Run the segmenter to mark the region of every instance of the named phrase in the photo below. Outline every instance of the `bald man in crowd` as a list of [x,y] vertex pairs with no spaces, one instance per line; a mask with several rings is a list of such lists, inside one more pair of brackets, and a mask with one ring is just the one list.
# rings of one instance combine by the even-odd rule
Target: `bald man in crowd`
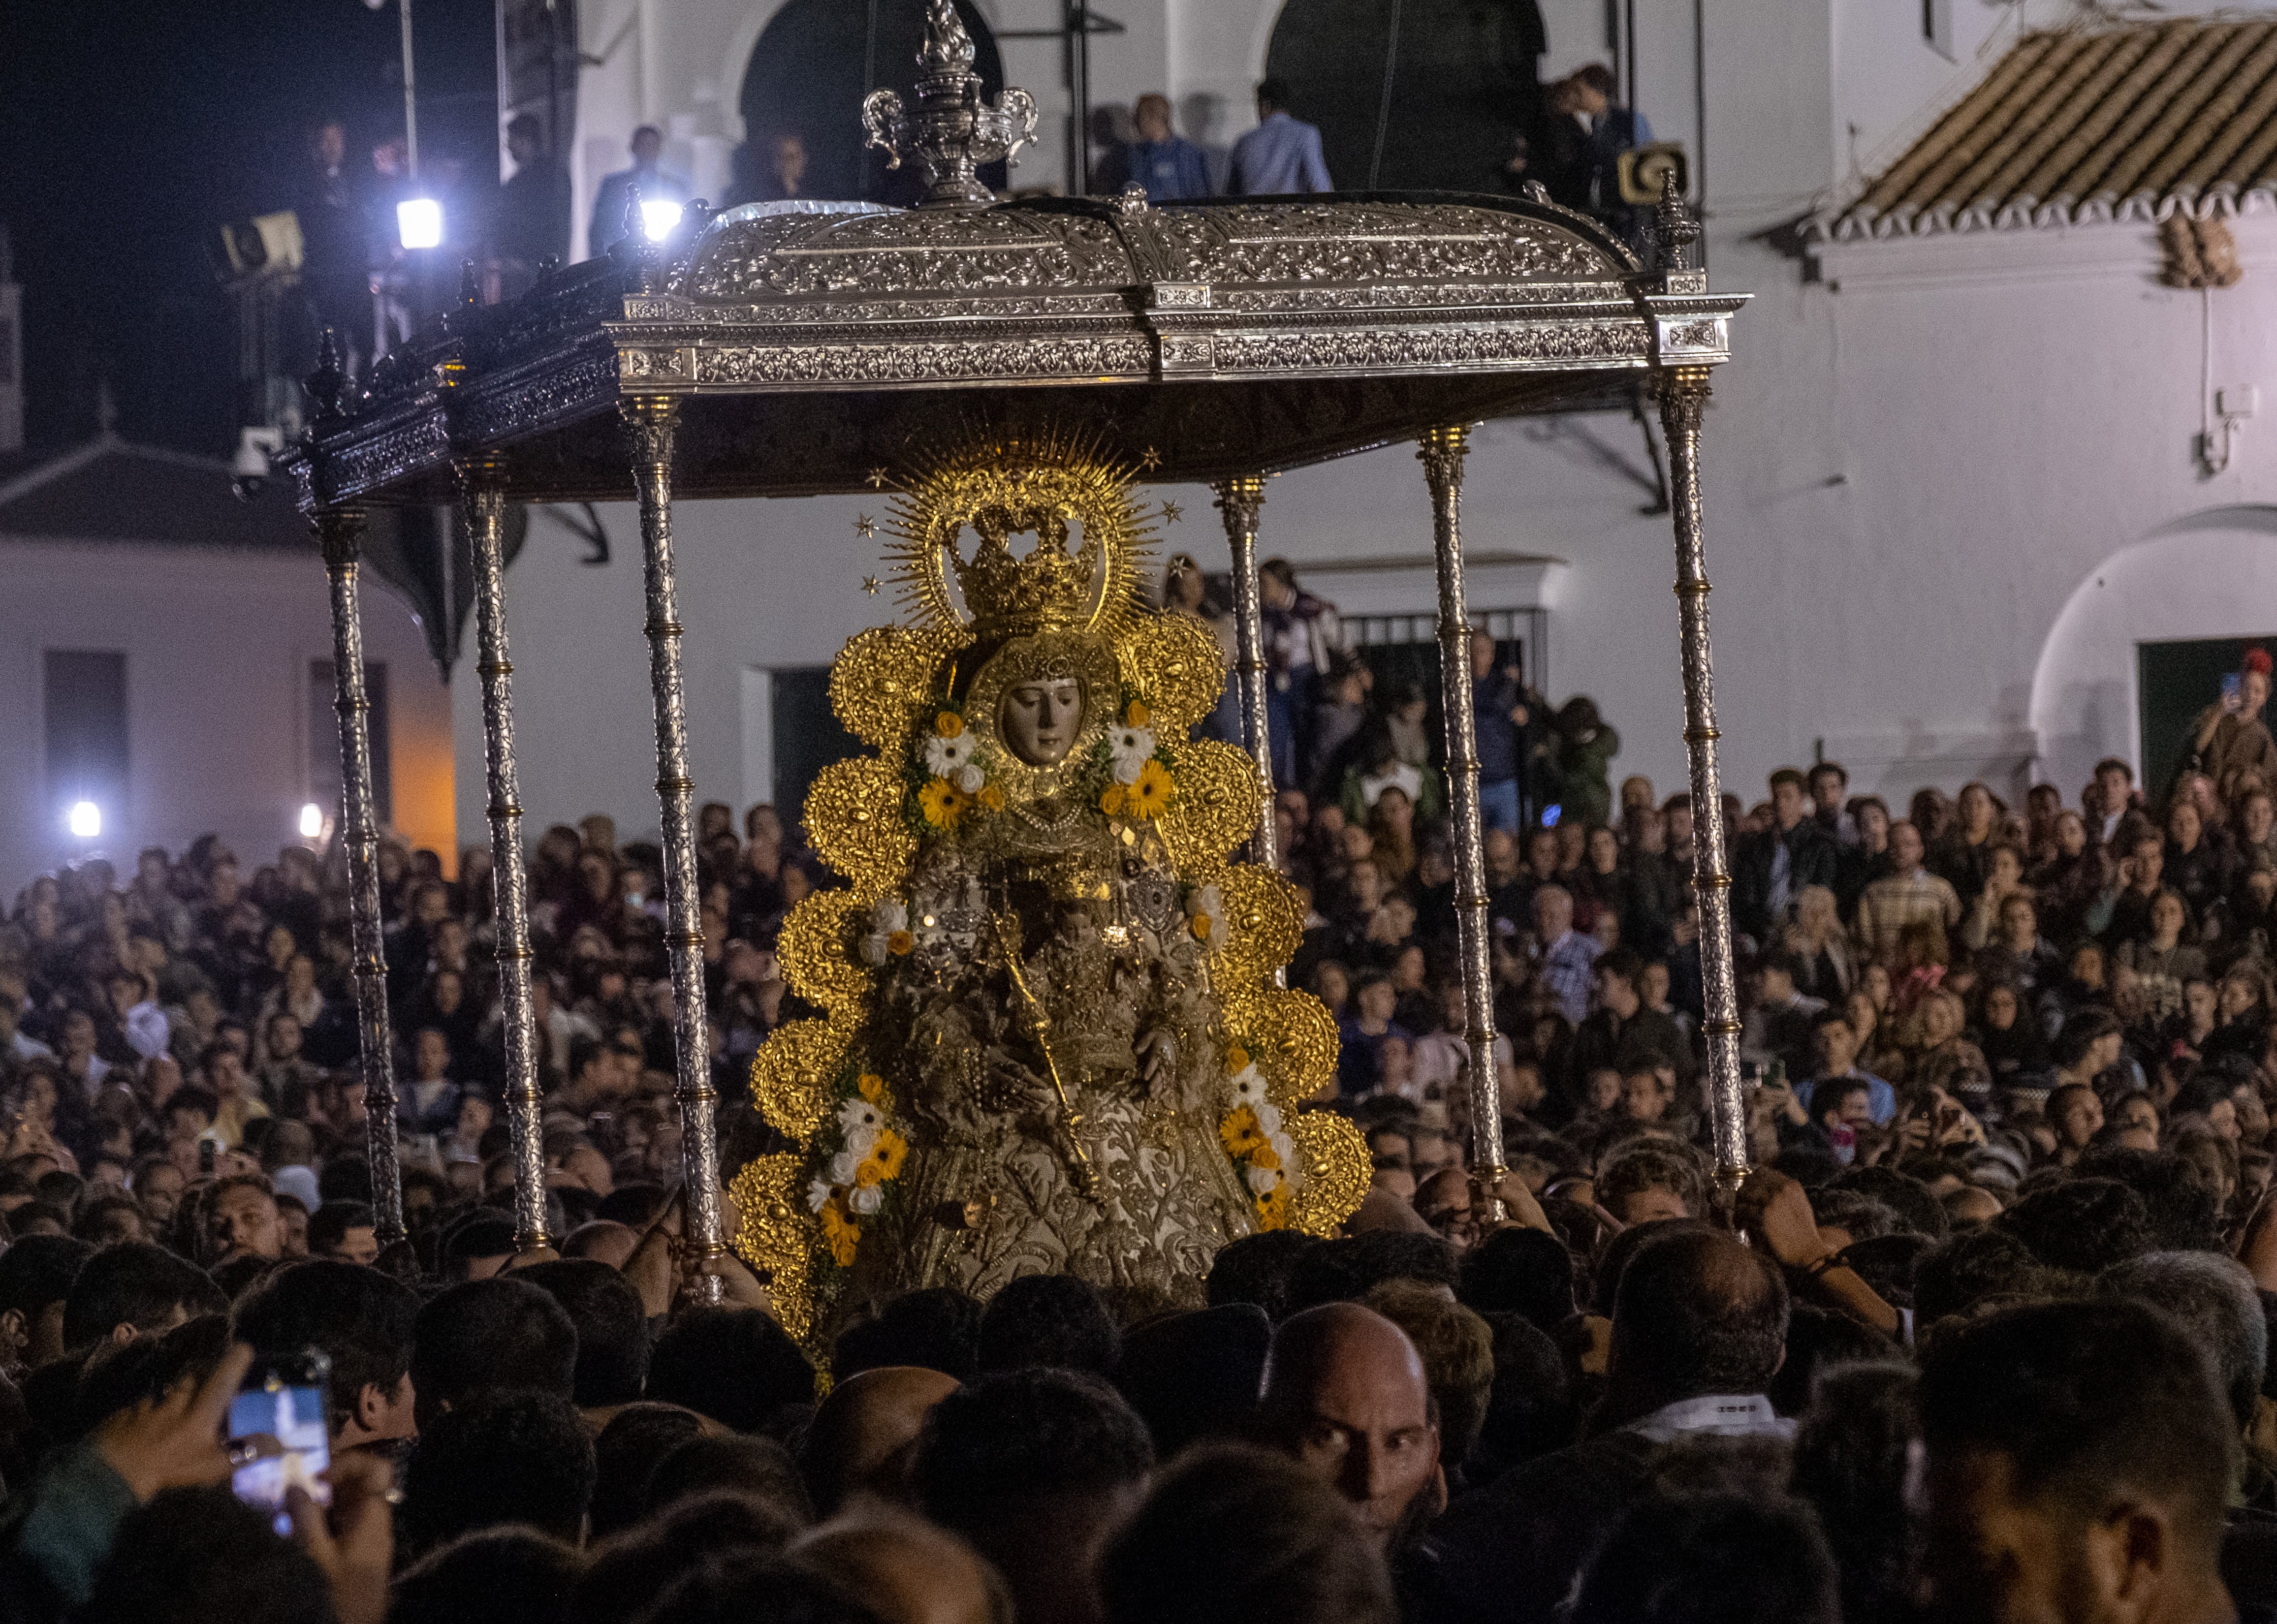
[[887,1366],[864,1370],[835,1386],[816,1413],[801,1444],[802,1468],[819,1516],[827,1519],[864,1498],[897,1505],[908,1504],[910,1468],[916,1443],[932,1408],[960,1385],[955,1378],[934,1370],[912,1366]]
[[1338,1301],[1294,1315],[1278,1329],[1268,1365],[1260,1404],[1265,1436],[1334,1484],[1356,1510],[1378,1550],[1395,1560],[1444,1504],[1438,1425],[1422,1361],[1405,1332],[1389,1319],[1357,1304]]

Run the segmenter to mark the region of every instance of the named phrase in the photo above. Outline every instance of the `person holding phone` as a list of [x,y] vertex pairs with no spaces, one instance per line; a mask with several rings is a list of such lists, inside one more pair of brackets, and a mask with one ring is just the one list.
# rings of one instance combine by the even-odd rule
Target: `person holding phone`
[[2224,679],[2220,698],[2200,712],[2192,724],[2191,741],[2175,776],[2177,782],[2191,771],[2204,771],[2225,803],[2234,801],[2241,777],[2249,770],[2258,773],[2265,783],[2277,782],[2277,746],[2263,717],[2271,692],[2273,662],[2269,650],[2257,645],[2245,650],[2238,671]]

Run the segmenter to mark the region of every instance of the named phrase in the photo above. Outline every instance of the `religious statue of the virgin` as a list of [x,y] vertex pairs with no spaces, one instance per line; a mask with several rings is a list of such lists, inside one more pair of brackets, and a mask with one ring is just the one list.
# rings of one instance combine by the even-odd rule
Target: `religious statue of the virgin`
[[1279,1226],[1327,1233],[1356,1207],[1369,1179],[1365,1146],[1344,1119],[1299,1107],[1333,1081],[1336,1032],[1322,1005],[1276,983],[1302,930],[1298,893],[1276,873],[1227,860],[1256,827],[1267,793],[1252,757],[1187,733],[1216,702],[1223,667],[1206,626],[1146,606],[1138,587],[1151,535],[1122,470],[1081,444],[1050,436],[992,438],[941,457],[900,482],[887,529],[910,623],[857,634],[832,668],[833,708],[876,755],[834,763],[811,789],[804,818],[816,850],[849,883],[808,898],[786,922],[779,954],[792,989],[827,1014],[779,1028],[754,1061],[753,1089],[768,1120],[802,1148],[753,1163],[738,1180],[739,1250],[768,1275],[784,1323],[818,1350],[858,1304],[918,1286],[950,1285],[984,1297],[1022,1273],[1073,1273],[1133,1305],[1196,1303],[1214,1251],[1234,1238]]

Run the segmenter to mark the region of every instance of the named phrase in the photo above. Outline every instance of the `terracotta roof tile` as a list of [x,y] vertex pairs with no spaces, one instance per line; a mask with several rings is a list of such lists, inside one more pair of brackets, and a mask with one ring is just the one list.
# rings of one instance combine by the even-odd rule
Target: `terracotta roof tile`
[[2277,20],[2175,20],[2027,34],[1995,64],[1982,80],[1854,201],[1812,221],[1812,235],[1847,239],[2072,224],[2098,219],[2162,219],[2178,209],[2197,216],[2277,204]]

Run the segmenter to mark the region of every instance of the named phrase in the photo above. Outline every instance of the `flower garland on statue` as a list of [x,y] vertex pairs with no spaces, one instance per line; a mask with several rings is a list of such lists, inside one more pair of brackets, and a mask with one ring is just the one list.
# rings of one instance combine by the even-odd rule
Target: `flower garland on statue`
[[1163,816],[1176,793],[1176,783],[1150,726],[1151,716],[1143,702],[1132,697],[1125,704],[1121,725],[1109,730],[1103,745],[1108,757],[1111,780],[1099,796],[1099,807],[1109,816],[1148,822]]
[[[1238,1042],[1228,1047],[1224,1058],[1230,1105],[1219,1124],[1220,1141],[1226,1154],[1239,1168],[1256,1210],[1260,1229],[1286,1228],[1290,1220],[1290,1201],[1301,1165],[1277,1106],[1268,1099],[1267,1086],[1246,1047]],[[1204,915],[1190,914],[1198,925]]]
[[840,1105],[835,1118],[841,1142],[834,1152],[819,1144],[825,1156],[820,1171],[810,1180],[807,1194],[808,1209],[818,1215],[823,1237],[835,1263],[842,1268],[852,1265],[861,1238],[861,1221],[883,1209],[887,1187],[900,1175],[908,1153],[907,1140],[891,1126],[891,1101],[882,1076],[862,1073]]
[[1001,791],[990,781],[989,764],[958,710],[945,707],[936,713],[931,733],[924,737],[918,755],[925,775],[917,787],[917,812],[923,824],[935,829],[952,830],[977,808],[988,813],[1001,810],[1004,803]]

